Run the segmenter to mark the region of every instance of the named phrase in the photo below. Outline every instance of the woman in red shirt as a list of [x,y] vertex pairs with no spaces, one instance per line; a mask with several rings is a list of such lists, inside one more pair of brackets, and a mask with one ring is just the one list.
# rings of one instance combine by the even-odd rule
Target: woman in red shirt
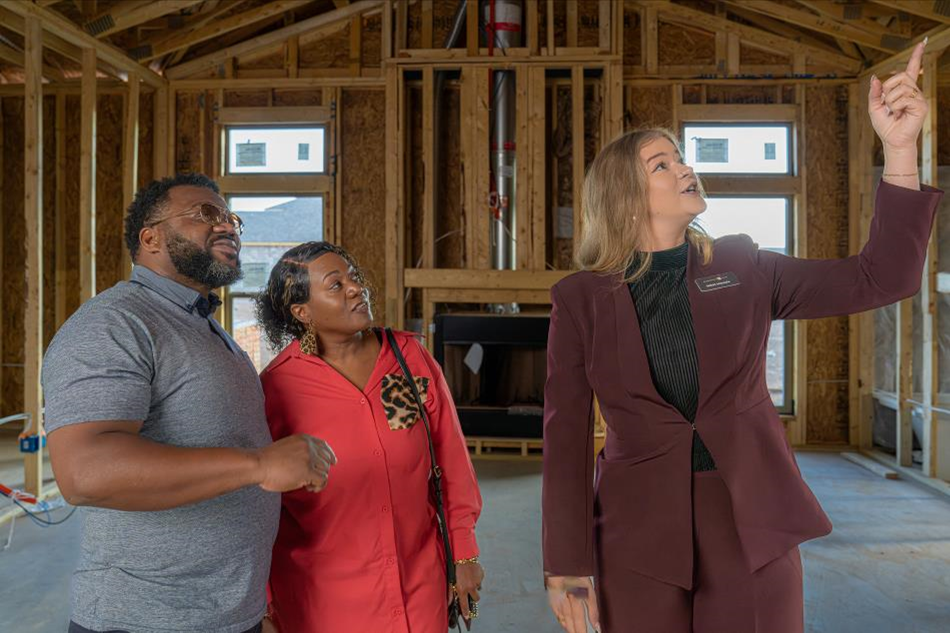
[[[271,619],[283,633],[342,632],[444,633],[447,629],[447,597],[444,557],[430,494],[428,441],[413,395],[391,348],[379,328],[373,328],[370,295],[359,267],[344,250],[326,242],[308,242],[286,252],[272,271],[267,287],[258,299],[258,318],[274,350],[285,347],[261,374],[269,426],[274,439],[303,432],[323,438],[338,456],[326,488],[317,494],[302,490],[283,494],[280,527],[274,547],[269,587]],[[468,617],[468,597],[477,602],[483,571],[479,564],[475,528],[482,502],[451,394],[438,364],[410,332],[394,332],[428,414],[437,461],[443,470],[444,503],[457,573],[457,588],[463,616]]]

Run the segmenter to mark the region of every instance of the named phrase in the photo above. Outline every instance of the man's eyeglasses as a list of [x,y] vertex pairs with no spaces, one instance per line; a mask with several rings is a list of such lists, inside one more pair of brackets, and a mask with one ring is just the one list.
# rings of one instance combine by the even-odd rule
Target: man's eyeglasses
[[170,216],[149,224],[145,226],[151,227],[171,219],[179,217],[189,217],[195,220],[202,221],[210,225],[215,226],[222,224],[230,224],[235,230],[239,236],[243,234],[244,228],[244,224],[240,217],[228,209],[214,204],[205,202],[193,207],[182,213]]

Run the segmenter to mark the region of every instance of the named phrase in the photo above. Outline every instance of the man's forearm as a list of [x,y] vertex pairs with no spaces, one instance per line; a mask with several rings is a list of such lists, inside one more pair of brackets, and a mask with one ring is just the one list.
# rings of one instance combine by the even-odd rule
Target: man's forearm
[[[260,482],[259,461],[254,451],[234,448],[183,448],[156,443],[137,435],[123,432],[107,432],[99,435],[91,446],[61,447],[69,452],[68,476],[57,475],[66,500],[75,504],[133,511],[155,511],[186,505],[213,498]],[[53,455],[54,472],[58,461]]]

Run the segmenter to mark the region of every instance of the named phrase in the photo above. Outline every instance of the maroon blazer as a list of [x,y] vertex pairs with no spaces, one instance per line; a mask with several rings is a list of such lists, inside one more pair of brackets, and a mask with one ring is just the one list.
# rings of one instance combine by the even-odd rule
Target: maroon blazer
[[[631,293],[619,276],[583,272],[568,276],[553,287],[544,400],[543,545],[545,571],[555,575],[590,576],[596,573],[597,561],[609,556],[632,570],[687,589],[692,587],[693,545],[691,507],[691,425],[654,387]],[[921,192],[880,183],[868,242],[859,255],[839,260],[802,260],[759,249],[747,235],[730,236],[715,241],[713,261],[706,267],[693,247],[688,254],[687,281],[699,366],[699,399],[695,425],[730,491],[736,526],[751,572],[803,542],[829,533],[832,525],[801,476],[766,384],[766,349],[772,320],[829,317],[866,311],[912,296],[918,291],[933,219],[943,192],[926,186]],[[598,457],[595,482],[592,440],[594,394],[607,424],[606,446]],[[715,276],[731,272],[738,283],[715,284]]]

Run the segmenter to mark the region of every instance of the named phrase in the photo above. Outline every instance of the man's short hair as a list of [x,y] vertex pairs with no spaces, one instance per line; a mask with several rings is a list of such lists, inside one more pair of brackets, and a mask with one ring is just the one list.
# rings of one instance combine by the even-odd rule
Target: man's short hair
[[194,186],[206,188],[219,195],[220,190],[217,184],[211,179],[203,174],[197,173],[179,173],[173,176],[153,181],[138,191],[133,201],[128,208],[125,220],[125,239],[132,261],[136,260],[139,249],[139,235],[142,229],[154,219],[169,200],[169,191],[176,186]]

